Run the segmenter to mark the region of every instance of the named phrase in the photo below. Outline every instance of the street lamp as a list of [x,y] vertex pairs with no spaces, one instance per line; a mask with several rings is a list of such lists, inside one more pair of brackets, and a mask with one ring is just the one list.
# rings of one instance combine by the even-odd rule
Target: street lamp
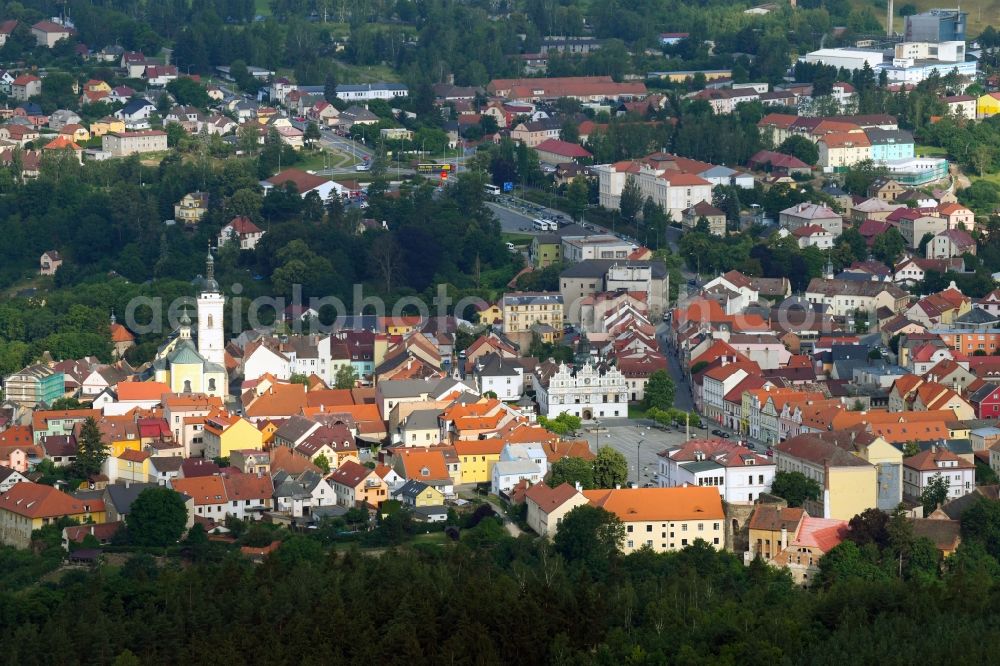
[[599,441],[600,433],[601,423],[599,419],[594,419],[596,427],[596,447],[599,453],[600,447]]
[[644,441],[643,439],[639,439],[637,443],[636,462],[636,476],[635,487],[639,489],[640,483],[640,454],[641,446]]

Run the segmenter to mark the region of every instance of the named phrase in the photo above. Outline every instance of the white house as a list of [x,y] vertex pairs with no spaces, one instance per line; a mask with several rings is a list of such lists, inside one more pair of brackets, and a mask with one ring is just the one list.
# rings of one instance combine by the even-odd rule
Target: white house
[[523,480],[527,480],[530,485],[541,482],[544,476],[539,466],[529,460],[517,460],[515,461],[500,461],[494,464],[492,472],[491,487],[492,493],[499,495],[508,493]]
[[667,449],[660,453],[656,481],[660,487],[679,487],[688,485],[716,487],[724,501],[731,503],[753,503],[764,493],[769,492],[773,481],[776,467],[772,459],[754,452],[737,443],[725,440],[695,439],[674,448]]
[[948,499],[953,499],[967,494],[975,490],[975,464],[942,447],[933,446],[915,455],[903,459],[903,495],[913,499],[919,499],[923,492],[934,478],[939,475],[948,482]]
[[332,506],[336,504],[336,494],[333,488],[321,474],[308,470],[296,476],[292,476],[283,470],[274,476],[275,494],[275,507],[277,511],[287,513],[293,517],[300,517],[310,515],[313,508],[324,506]]
[[341,84],[336,87],[336,97],[349,102],[368,101],[378,99],[387,100],[406,97],[408,93],[407,87],[403,84],[379,82],[380,83],[356,84]]
[[156,111],[156,107],[150,101],[140,98],[133,98],[122,108],[114,112],[114,117],[119,119],[125,121],[127,130],[141,130],[150,128],[149,119]]
[[500,401],[517,401],[524,392],[524,367],[510,359],[505,359],[496,354],[491,354],[482,359],[478,359],[474,370],[474,374],[481,395],[485,395],[489,392],[493,392]]

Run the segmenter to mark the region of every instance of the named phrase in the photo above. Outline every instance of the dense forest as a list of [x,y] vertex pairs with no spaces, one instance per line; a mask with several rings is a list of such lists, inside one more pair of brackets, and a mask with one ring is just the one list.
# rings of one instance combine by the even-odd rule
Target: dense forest
[[642,551],[622,558],[610,544],[621,525],[598,508],[583,507],[567,516],[553,545],[525,536],[514,540],[493,517],[462,531],[458,542],[410,543],[372,553],[353,548],[329,550],[318,536],[284,535],[282,545],[259,566],[200,535],[184,540],[183,559],[157,559],[147,554],[128,556],[117,565],[65,571],[36,580],[46,569],[43,557],[23,551],[1,550],[0,646],[9,664],[255,663],[526,664],[835,664],[992,663],[1000,631],[997,598],[998,504],[983,500],[963,516],[963,544],[942,567],[932,545],[906,531],[907,520],[872,511],[852,520],[852,536],[821,562],[821,579],[813,589],[795,587],[787,574],[757,561],[746,567],[731,553],[717,552],[702,541],[672,555]]

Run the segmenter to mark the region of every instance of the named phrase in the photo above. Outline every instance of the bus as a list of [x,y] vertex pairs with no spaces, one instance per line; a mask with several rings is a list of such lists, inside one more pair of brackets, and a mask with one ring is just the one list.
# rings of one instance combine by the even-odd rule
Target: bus
[[533,219],[533,228],[538,231],[544,232],[549,230],[549,225],[547,220],[541,219]]
[[484,190],[485,194],[489,196],[496,197],[501,194],[501,188],[498,186],[490,184],[484,185]]

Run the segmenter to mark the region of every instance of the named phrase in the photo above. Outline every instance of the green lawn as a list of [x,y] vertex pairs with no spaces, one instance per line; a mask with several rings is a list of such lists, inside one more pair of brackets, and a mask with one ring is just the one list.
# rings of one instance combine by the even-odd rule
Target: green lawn
[[294,167],[304,170],[309,170],[314,171],[326,168],[340,168],[353,166],[357,161],[348,154],[332,150],[327,150],[323,151],[311,151],[303,155],[303,159]]
[[925,145],[917,145],[915,148],[915,154],[919,156],[946,157],[948,154],[946,149],[941,147]]
[[534,236],[527,234],[502,233],[502,240],[505,242],[510,242],[517,246],[529,246]]
[[630,403],[628,407],[628,418],[633,419],[643,419],[647,418],[645,409],[641,403]]

